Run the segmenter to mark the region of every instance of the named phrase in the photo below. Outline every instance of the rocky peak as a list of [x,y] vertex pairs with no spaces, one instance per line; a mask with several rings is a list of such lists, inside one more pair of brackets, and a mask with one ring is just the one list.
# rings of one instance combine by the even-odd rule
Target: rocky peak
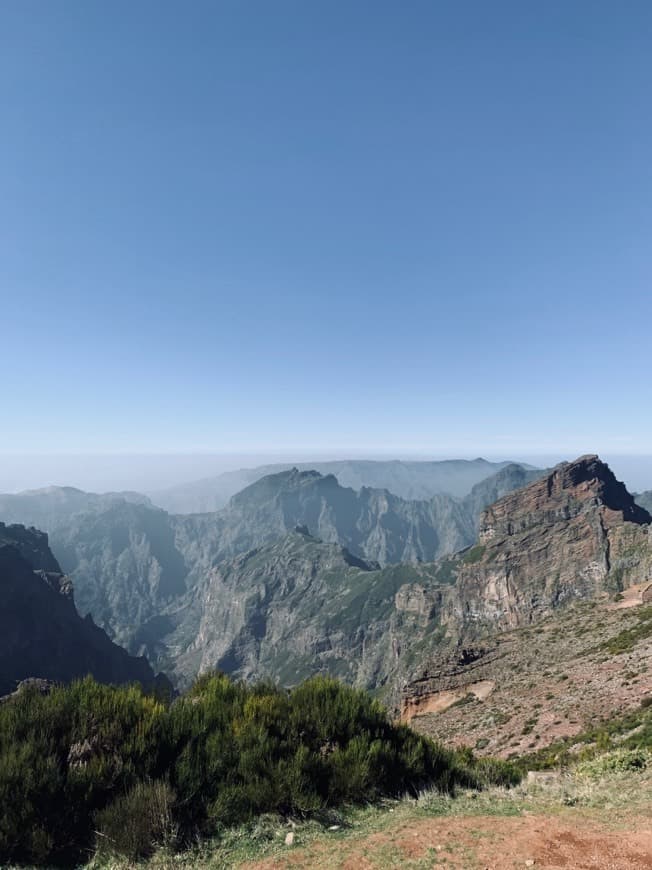
[[34,569],[50,573],[60,573],[60,568],[49,547],[47,534],[33,528],[27,528],[23,525],[15,524],[8,525],[0,521],[0,547],[13,547],[21,557],[25,559]]
[[480,521],[480,542],[485,544],[518,534],[537,526],[566,521],[584,512],[599,509],[606,526],[616,525],[623,522],[630,522],[642,525],[652,523],[652,518],[642,507],[638,506],[624,484],[617,480],[610,468],[595,455],[585,455],[572,462],[561,463],[548,474],[522,489],[508,493],[484,511]]
[[501,629],[515,627],[538,619],[570,601],[594,598],[646,580],[652,572],[652,551],[649,545],[650,515],[636,504],[626,488],[597,456],[589,455],[559,465],[542,478],[517,491],[505,495],[482,513],[478,545],[461,555],[458,562],[456,592],[450,618],[457,625],[492,625]]

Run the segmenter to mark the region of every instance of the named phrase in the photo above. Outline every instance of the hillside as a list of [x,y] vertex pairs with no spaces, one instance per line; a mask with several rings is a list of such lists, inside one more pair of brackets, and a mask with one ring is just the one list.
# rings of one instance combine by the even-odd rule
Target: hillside
[[151,688],[156,683],[154,674],[146,659],[130,657],[126,651],[115,645],[90,618],[82,619],[75,609],[71,584],[60,568],[49,548],[46,535],[32,529],[0,523],[0,593],[2,597],[2,608],[0,612],[0,696],[12,692],[21,680],[35,677],[66,682],[91,673],[98,681],[122,683],[136,681]]
[[432,658],[425,673],[406,687],[402,695],[401,716],[418,730],[454,745],[469,745],[478,753],[506,757],[533,752],[563,738],[571,738],[613,716],[638,710],[645,698],[652,699],[652,607],[640,603],[640,587],[631,587],[622,602],[606,598],[574,604],[533,625],[485,637],[479,642]]

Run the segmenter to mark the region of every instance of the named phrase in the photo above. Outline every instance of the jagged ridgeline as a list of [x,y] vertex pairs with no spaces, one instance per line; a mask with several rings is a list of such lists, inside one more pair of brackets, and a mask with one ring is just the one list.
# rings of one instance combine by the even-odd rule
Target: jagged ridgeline
[[[473,486],[462,499],[441,492],[428,500],[409,501],[384,490],[365,488],[358,491],[340,485],[334,476],[292,469],[260,479],[235,496],[222,512],[190,516],[172,516],[132,492],[98,496],[60,487],[0,498],[0,515],[10,521],[40,526],[49,532],[53,551],[74,585],[77,605],[133,654],[146,653],[154,664],[173,670],[183,685],[195,676],[196,667],[218,664],[248,678],[261,672],[258,653],[248,648],[247,637],[252,633],[257,644],[271,627],[264,655],[280,640],[273,615],[292,586],[305,597],[303,613],[308,623],[291,655],[280,651],[270,672],[292,682],[322,666],[353,680],[358,678],[336,654],[362,616],[360,607],[371,615],[377,607],[377,636],[381,645],[395,592],[408,579],[418,580],[423,570],[418,566],[471,544],[475,539],[480,510],[496,498],[542,473],[509,463]],[[382,682],[384,652],[374,651],[362,667],[365,686]],[[334,589],[343,612],[319,615],[319,599]],[[478,475],[493,472],[491,464],[479,461],[463,465],[469,486]],[[403,563],[408,567],[387,571],[381,579],[367,574],[379,567]],[[312,660],[318,648],[335,651],[330,664]],[[200,629],[208,647],[205,656],[195,643]],[[308,533],[300,540],[293,535],[297,525]],[[255,558],[239,559],[254,548],[258,550]],[[296,560],[289,555],[296,548]]]
[[149,494],[153,502],[171,513],[192,513],[213,512],[226,506],[232,496],[264,477],[284,471],[290,471],[294,467],[301,471],[316,471],[323,475],[334,475],[342,486],[358,490],[363,488],[384,489],[406,500],[428,500],[436,495],[443,494],[461,498],[467,495],[475,485],[494,475],[513,462],[492,462],[479,458],[474,460],[407,461],[397,460],[346,460],[292,464],[275,464],[226,472],[217,476],[179,485]]
[[[534,622],[573,601],[611,594],[650,575],[649,517],[598,458],[589,456],[542,473],[511,464],[480,483],[463,498],[439,495],[427,501],[406,501],[386,491],[343,488],[333,476],[294,469],[262,478],[232,498],[227,508],[211,515],[173,516],[129,496],[92,497],[92,503],[61,513],[51,532],[54,551],[73,578],[82,610],[89,612],[133,653],[144,653],[182,687],[189,685],[198,672],[216,667],[246,680],[268,676],[290,686],[317,672],[327,672],[356,685],[383,692],[385,698],[397,704],[403,686],[417,676],[431,656],[487,633]],[[3,498],[4,513],[16,507],[13,496]]]

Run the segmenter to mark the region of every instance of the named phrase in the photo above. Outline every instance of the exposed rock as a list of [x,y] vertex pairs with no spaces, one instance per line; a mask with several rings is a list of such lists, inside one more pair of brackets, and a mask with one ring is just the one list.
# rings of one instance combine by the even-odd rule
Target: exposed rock
[[483,513],[480,521],[479,544],[459,557],[456,567],[456,593],[444,618],[467,628],[474,623],[479,627],[512,628],[538,619],[573,599],[588,599],[644,580],[652,567],[649,532],[650,515],[636,504],[622,483],[617,481],[610,469],[595,456],[586,456],[572,463],[563,463],[543,478],[502,498]]
[[[199,582],[170,635],[164,639],[170,663],[180,684],[186,684],[197,672],[217,667],[241,678],[271,676],[289,686],[318,671],[329,672],[357,685],[372,687],[383,683],[396,667],[407,638],[415,639],[432,634],[432,617],[442,596],[434,589],[423,595],[412,596],[405,591],[432,581],[434,566],[391,566],[381,570],[358,559],[338,545],[317,540],[302,532],[293,532],[282,539],[218,565]],[[404,609],[396,608],[396,600],[408,602]]]
[[[407,501],[387,491],[363,487],[360,491],[341,486],[334,476],[292,469],[260,479],[233,498],[230,504],[219,513],[174,517],[129,494],[100,496],[60,487],[0,498],[0,511],[25,522],[43,521],[51,535],[51,545],[64,571],[72,578],[78,610],[88,614],[128,651],[167,663],[171,653],[166,637],[188,623],[187,613],[201,606],[195,591],[203,589],[219,564],[229,562],[252,549],[269,546],[295,530],[344,547],[368,568],[403,563],[428,562],[474,542],[479,510],[497,496],[539,473],[508,463],[493,477],[481,481],[464,500],[440,493],[429,500]],[[438,474],[469,473],[469,483],[491,471],[493,466],[480,460],[473,463],[444,463]],[[407,607],[422,607],[422,618],[426,618],[430,599],[423,592],[420,606],[413,599]],[[417,473],[400,463],[394,469],[397,475]],[[443,565],[436,582],[448,583]],[[406,580],[418,579],[418,572],[408,570]],[[224,598],[224,611],[233,610],[228,599]]]
[[467,646],[475,638],[536,623],[574,602],[603,600],[608,595],[652,579],[651,516],[639,506],[606,465],[593,455],[560,465],[542,479],[505,496],[482,513],[478,545],[456,556],[451,568],[456,584],[442,600],[440,615],[455,646],[433,655],[418,678],[411,680],[403,692],[402,708],[405,716],[437,703],[441,693],[458,693],[471,683],[493,679],[506,648],[484,641],[479,649],[468,651]]
[[[45,534],[19,526],[6,526],[0,522],[0,592],[3,604],[0,614],[0,695],[12,692],[21,681],[34,677],[55,681],[66,681],[89,674],[104,682],[125,682],[138,681],[147,686],[155,686],[155,676],[145,658],[135,659],[110,641],[106,634],[89,619],[82,619],[75,609],[71,585],[61,571],[48,546]],[[40,692],[43,682],[30,680],[21,690],[37,685]]]

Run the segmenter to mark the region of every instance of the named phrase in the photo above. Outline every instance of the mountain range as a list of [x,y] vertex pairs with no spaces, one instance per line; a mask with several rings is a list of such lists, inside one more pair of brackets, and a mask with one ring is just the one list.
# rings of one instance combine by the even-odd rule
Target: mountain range
[[511,464],[476,484],[465,497],[438,494],[429,499],[406,500],[386,490],[343,487],[333,475],[294,468],[263,477],[232,497],[225,509],[207,514],[172,515],[133,492],[99,495],[53,488],[0,498],[0,515],[7,519],[50,526],[53,555],[34,530],[20,533],[36,536],[31,548],[49,561],[23,564],[21,578],[44,570],[50,595],[66,599],[70,622],[79,621],[63,571],[73,580],[81,613],[88,613],[131,653],[143,653],[183,688],[200,672],[215,667],[241,678],[271,677],[291,686],[312,673],[324,671],[378,692],[397,707],[403,694],[413,692],[417,708],[438,657],[454,656],[483,637],[537,623],[577,602],[598,600],[652,579],[652,544],[649,515],[596,456],[587,456],[545,472]]
[[264,477],[288,471],[295,467],[300,471],[316,471],[325,476],[334,475],[341,486],[359,490],[363,488],[384,489],[406,500],[427,500],[436,495],[443,494],[460,498],[468,495],[474,486],[514,462],[492,462],[479,458],[474,460],[413,461],[391,460],[348,460],[287,464],[272,464],[226,472],[216,476],[187,483],[150,493],[151,500],[157,505],[172,513],[196,513],[213,512],[227,505],[232,496]]
[[79,611],[90,614],[118,642],[134,653],[151,653],[161,634],[168,632],[170,615],[187,606],[188,595],[220,564],[254,548],[274,543],[300,525],[320,541],[339,544],[371,567],[402,563],[429,562],[469,545],[475,539],[480,511],[495,498],[542,474],[512,463],[474,486],[462,500],[442,493],[429,500],[405,500],[387,491],[364,488],[358,491],[340,485],[334,476],[292,469],[264,477],[234,496],[220,512],[192,515],[171,515],[135,494],[89,494],[74,490],[56,488],[0,497],[0,515],[9,521],[42,527],[50,534],[51,546],[64,571],[73,579]]
[[166,641],[173,652],[166,663],[181,684],[199,671],[216,666],[243,678],[270,676],[291,684],[321,669],[371,689],[384,688],[386,700],[392,698],[443,649],[458,649],[489,633],[511,629],[539,621],[574,602],[594,600],[652,578],[651,518],[598,458],[589,456],[560,466],[524,487],[506,494],[482,513],[477,544],[435,562],[380,567],[355,557],[340,545],[317,540],[304,528],[207,570],[193,589],[190,604],[176,615],[176,627]]

